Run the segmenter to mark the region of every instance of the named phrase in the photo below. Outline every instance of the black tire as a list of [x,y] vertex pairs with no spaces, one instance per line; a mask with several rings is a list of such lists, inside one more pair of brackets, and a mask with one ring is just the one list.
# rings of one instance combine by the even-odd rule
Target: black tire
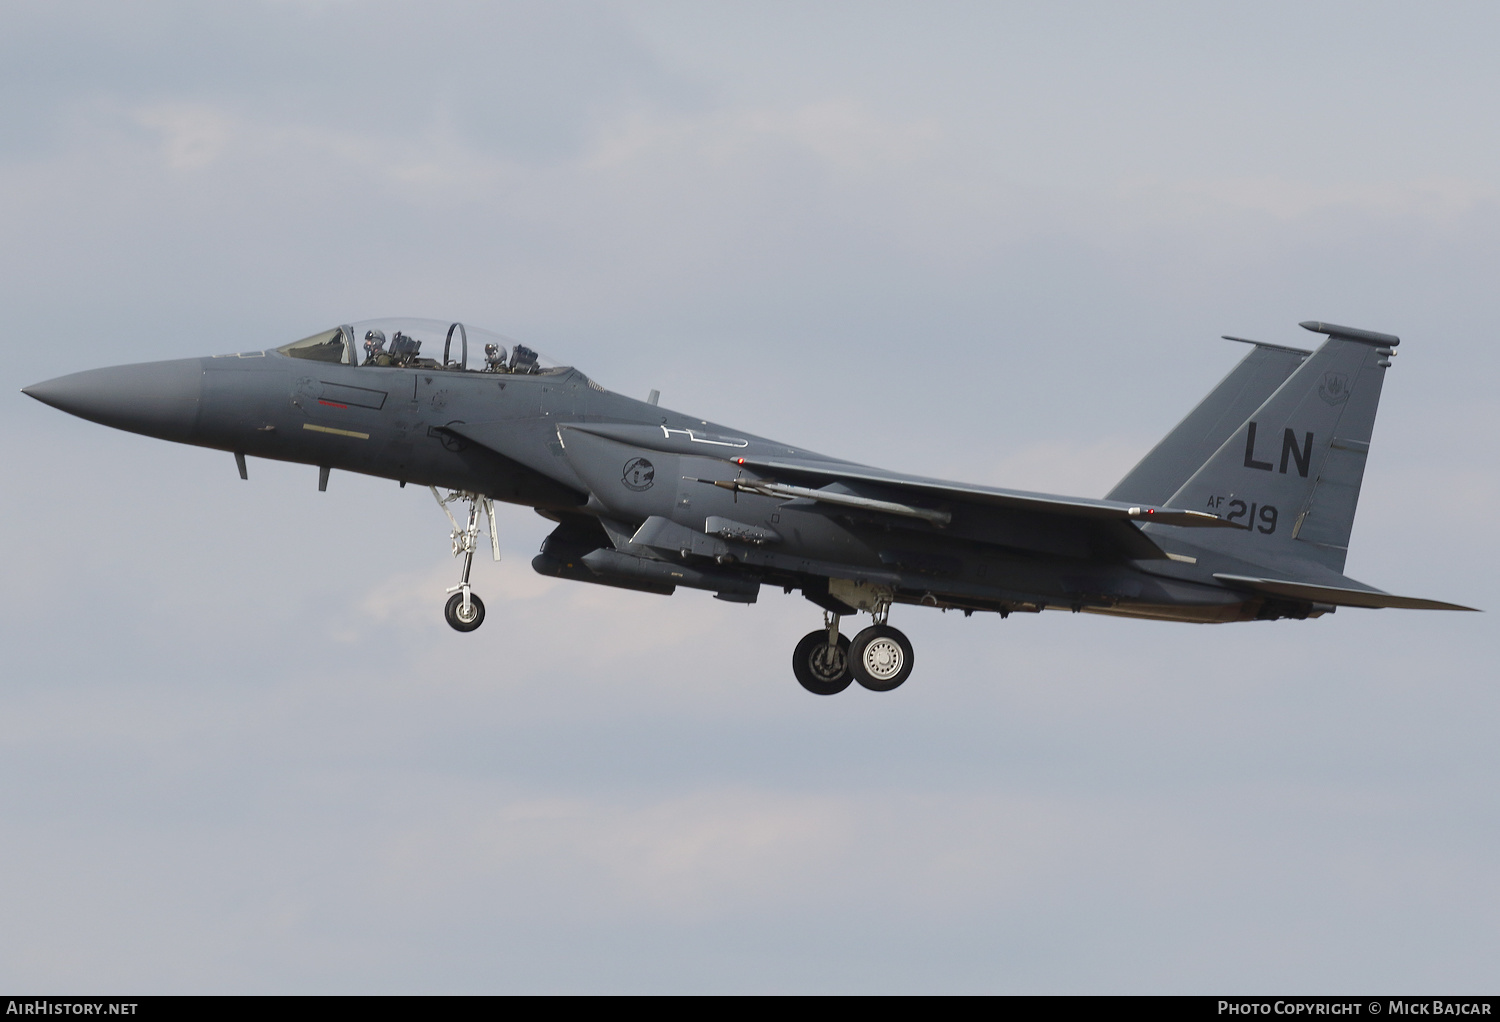
[[911,644],[905,635],[897,629],[884,625],[874,625],[858,633],[851,644],[849,652],[849,669],[855,681],[870,691],[885,692],[898,688],[910,675],[915,662]]
[[805,690],[818,695],[834,695],[846,689],[853,679],[849,671],[849,639],[841,634],[837,636],[837,657],[829,656],[828,629],[820,629],[806,635],[796,646],[793,657],[793,670],[797,680]]
[[444,613],[448,624],[454,629],[460,632],[470,632],[478,628],[483,622],[485,614],[484,604],[479,597],[471,592],[469,598],[472,620],[464,621],[462,615],[463,597],[461,593],[454,593],[447,602]]

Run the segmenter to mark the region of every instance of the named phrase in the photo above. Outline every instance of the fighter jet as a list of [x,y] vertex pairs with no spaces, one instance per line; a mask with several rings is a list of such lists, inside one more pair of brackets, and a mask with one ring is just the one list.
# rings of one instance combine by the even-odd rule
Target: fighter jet
[[[24,388],[24,393],[58,409],[115,428],[233,453],[242,479],[250,456],[318,466],[320,491],[334,468],[428,486],[451,522],[453,552],[463,563],[444,615],[459,633],[479,628],[486,612],[470,581],[482,518],[498,561],[494,500],[527,505],[557,524],[531,564],[540,574],[665,596],[684,586],[736,603],[753,603],[765,584],[799,592],[822,611],[822,623],[795,646],[792,673],[808,692],[832,696],[856,682],[870,691],[893,691],[913,672],[913,645],[888,619],[896,605],[999,615],[1061,610],[1199,623],[1316,618],[1342,607],[1469,610],[1450,603],[1393,595],[1344,576],[1343,570],[1383,381],[1399,340],[1396,336],[1319,322],[1300,325],[1326,338],[1315,351],[1258,342],[1221,383],[1102,499],[1077,498],[945,481],[856,464],[689,416],[610,391],[575,368],[551,364],[525,345],[455,322],[403,319],[347,323],[273,349],[83,371]],[[841,619],[863,613],[873,622],[850,639],[841,634]]]

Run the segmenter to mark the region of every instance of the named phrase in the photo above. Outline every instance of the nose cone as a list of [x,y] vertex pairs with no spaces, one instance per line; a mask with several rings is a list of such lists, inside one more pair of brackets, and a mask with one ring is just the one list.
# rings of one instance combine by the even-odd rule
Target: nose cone
[[68,413],[112,427],[172,441],[189,442],[195,430],[200,409],[204,371],[200,359],[185,359],[96,369],[64,376],[23,388],[25,394]]

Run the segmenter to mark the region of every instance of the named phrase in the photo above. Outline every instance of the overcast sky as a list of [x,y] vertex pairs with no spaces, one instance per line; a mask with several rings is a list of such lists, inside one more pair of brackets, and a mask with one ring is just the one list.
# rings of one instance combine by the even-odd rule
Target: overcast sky
[[897,607],[918,666],[899,692],[807,696],[790,677],[791,646],[821,619],[811,603],[770,589],[749,609],[686,590],[669,599],[541,578],[528,565],[549,524],[524,507],[501,510],[503,562],[475,567],[489,618],[472,636],[451,632],[440,609],[455,574],[445,519],[424,491],[339,472],[320,495],[315,468],[254,461],[242,483],[229,456],[111,431],[29,401],[20,386],[83,368],[274,346],[338,323],[381,315],[454,317],[515,336],[614,389],[834,455],[968,481],[1100,496],[1242,356],[1220,333],[1312,346],[1298,320],[1319,319],[1402,335],[1377,426],[1347,571],[1376,587],[1496,610],[1500,234],[1500,12],[1492,4],[492,3],[385,2],[89,3],[0,1],[0,297],[13,343],[0,377],[0,987],[35,992],[527,992],[531,991],[1472,992],[1494,989],[1500,950],[1497,639],[1490,616],[1345,609],[1316,621],[1192,626],[1051,613],[1000,620]]

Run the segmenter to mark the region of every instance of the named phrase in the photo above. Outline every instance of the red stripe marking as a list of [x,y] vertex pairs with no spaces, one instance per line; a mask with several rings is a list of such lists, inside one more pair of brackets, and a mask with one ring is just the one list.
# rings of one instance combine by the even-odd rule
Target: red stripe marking
[[345,404],[319,399],[319,404],[322,405],[347,410],[347,405]]

